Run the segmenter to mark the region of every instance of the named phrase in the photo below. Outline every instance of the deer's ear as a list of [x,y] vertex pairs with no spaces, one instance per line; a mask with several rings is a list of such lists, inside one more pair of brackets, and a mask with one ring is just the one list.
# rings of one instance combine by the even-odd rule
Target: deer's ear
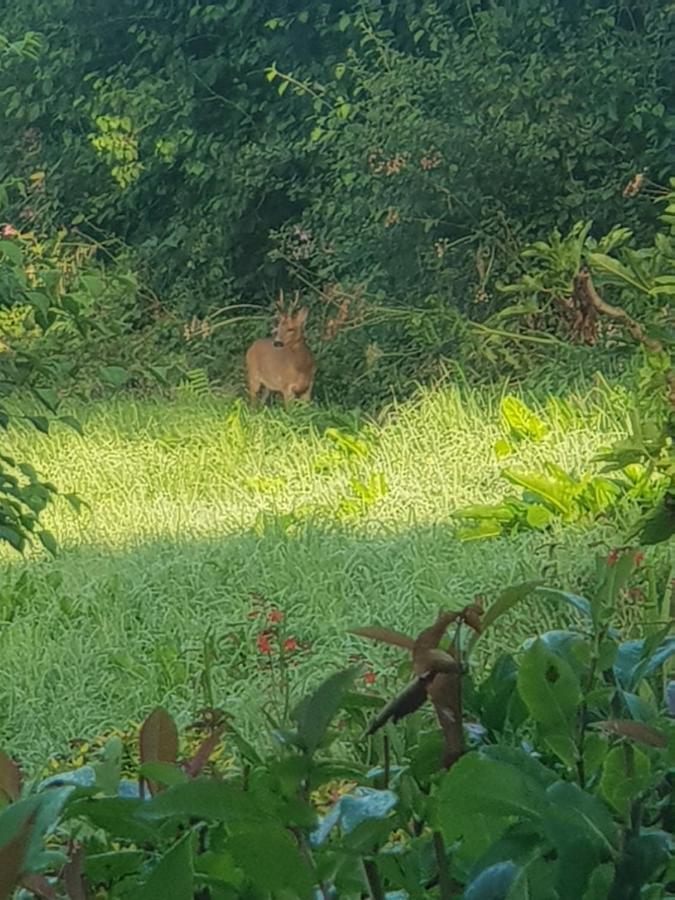
[[300,324],[303,325],[307,319],[309,311],[307,307],[302,307],[298,312],[295,317],[296,321]]

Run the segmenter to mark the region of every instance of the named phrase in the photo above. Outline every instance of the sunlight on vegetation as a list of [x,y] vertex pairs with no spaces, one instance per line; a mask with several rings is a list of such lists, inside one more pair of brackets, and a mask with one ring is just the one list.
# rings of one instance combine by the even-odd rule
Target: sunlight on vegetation
[[[285,612],[290,633],[303,645],[292,680],[303,684],[319,666],[336,665],[355,649],[343,632],[361,616],[379,620],[385,608],[400,625],[412,629],[439,608],[467,603],[475,592],[497,591],[507,582],[547,575],[575,588],[592,565],[589,527],[601,549],[609,538],[604,528],[583,523],[576,533],[535,534],[505,545],[462,545],[455,539],[452,514],[465,504],[498,500],[504,491],[495,445],[501,433],[498,395],[445,389],[424,392],[420,399],[384,414],[382,424],[329,410],[250,411],[225,399],[177,402],[120,400],[85,409],[85,437],[63,427],[46,436],[17,430],[10,441],[15,455],[29,454],[40,471],[66,491],[77,491],[84,504],[79,516],[63,501],[52,504],[44,520],[63,548],[54,562],[22,564],[13,559],[3,579],[4,611],[12,623],[3,633],[2,683],[11,688],[1,726],[4,739],[25,758],[37,758],[71,738],[140,716],[155,702],[169,702],[186,713],[203,701],[197,679],[207,633],[211,630],[219,646],[214,682],[251,728],[258,715],[249,702],[268,682],[257,666],[256,627],[247,618],[257,593]],[[585,471],[597,451],[622,435],[625,421],[620,394],[601,387],[586,394],[552,400],[538,412],[548,429],[539,441],[522,440],[512,463],[534,468],[549,459],[571,470]],[[543,629],[555,623],[555,609],[541,604],[531,612]],[[387,656],[374,649],[370,664],[380,670]],[[20,711],[32,696],[32,716],[27,720]],[[236,640],[235,658],[227,648]],[[523,637],[532,624],[521,624]]]

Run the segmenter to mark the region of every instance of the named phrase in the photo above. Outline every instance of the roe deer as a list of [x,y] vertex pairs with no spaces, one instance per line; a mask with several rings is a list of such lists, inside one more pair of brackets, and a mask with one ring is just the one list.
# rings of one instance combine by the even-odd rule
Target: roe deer
[[246,354],[246,362],[249,393],[251,400],[255,400],[263,388],[262,400],[266,400],[271,391],[282,394],[286,406],[293,399],[310,400],[316,369],[315,359],[305,342],[304,327],[308,314],[308,308],[302,308],[295,313],[291,311],[285,314],[280,312],[278,322],[273,338],[259,339],[252,344]]

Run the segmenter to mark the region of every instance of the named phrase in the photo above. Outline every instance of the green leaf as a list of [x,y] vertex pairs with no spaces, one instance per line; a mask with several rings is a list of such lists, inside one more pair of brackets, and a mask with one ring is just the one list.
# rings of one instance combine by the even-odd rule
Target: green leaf
[[614,613],[621,593],[627,585],[635,567],[635,552],[626,552],[620,554],[616,560],[612,562],[599,556],[597,560],[600,583],[592,601],[592,608],[593,622],[596,627]]
[[101,369],[100,374],[103,380],[114,387],[118,388],[123,386],[128,381],[129,373],[124,368],[117,366],[108,366]]
[[120,779],[122,766],[123,745],[121,739],[113,735],[106,743],[103,752],[103,758],[101,762],[94,765],[97,786],[101,791],[109,796],[116,796]]
[[261,809],[252,793],[243,791],[231,785],[204,778],[200,778],[173,785],[144,804],[141,812],[143,819],[161,819],[174,817],[202,819],[206,821],[224,822],[228,824],[264,820],[269,817],[269,813]]
[[436,813],[441,830],[448,845],[461,838],[482,839],[478,833],[487,819],[498,829],[504,830],[511,819],[540,823],[547,810],[548,804],[545,789],[538,780],[509,762],[493,759],[479,752],[471,752],[461,757],[443,778],[438,792]]
[[506,588],[497,599],[487,610],[482,618],[480,635],[473,632],[468,642],[467,653],[471,650],[480,638],[499,618],[533,593],[540,583],[536,581],[530,581]]
[[0,239],[0,256],[3,256],[13,264],[17,266],[23,266],[23,254],[20,244],[12,240]]
[[622,815],[627,815],[632,802],[644,791],[648,789],[651,783],[651,764],[648,756],[632,745],[619,745],[612,748],[607,755],[604,762],[600,784],[600,791],[603,797]]
[[248,879],[257,890],[266,893],[284,892],[300,899],[312,897],[312,879],[299,851],[297,844],[288,832],[278,826],[261,824],[242,827],[232,834],[225,844],[236,866],[242,869]]
[[36,429],[45,434],[49,434],[49,421],[43,416],[27,416],[26,418],[31,422]]
[[518,690],[532,717],[540,728],[543,737],[550,747],[567,766],[573,766],[577,755],[575,743],[575,727],[577,710],[582,698],[578,678],[568,662],[549,649],[541,639],[536,639],[521,658],[518,676]]
[[564,515],[570,514],[574,508],[574,503],[566,487],[559,479],[535,473],[523,473],[510,469],[504,469],[501,474],[507,481],[518,486],[534,495],[556,511]]
[[527,508],[526,519],[527,523],[531,528],[538,529],[545,529],[554,521],[554,515],[550,510],[543,506],[538,504],[532,504]]
[[131,896],[140,900],[165,900],[169,897],[173,900],[193,900],[194,894],[194,882],[191,843],[193,835],[189,832],[182,839],[163,855],[157,865],[152,869],[148,878]]
[[499,439],[495,442],[494,451],[497,459],[501,460],[511,455],[515,451],[512,445],[507,439]]
[[52,389],[34,388],[33,392],[36,396],[51,413],[56,413],[60,404],[59,398],[56,392]]
[[75,417],[68,415],[61,415],[58,419],[58,421],[67,426],[78,433],[78,434],[83,435],[84,431],[81,423]]
[[501,402],[500,409],[505,425],[515,438],[520,439],[528,438],[534,441],[541,441],[548,431],[548,427],[524,402],[514,395],[506,395]]
[[468,884],[463,895],[464,900],[507,900],[512,896],[511,891],[512,886],[521,873],[521,868],[511,861],[503,861],[485,869],[474,879]]
[[345,696],[352,686],[359,671],[359,667],[354,667],[334,674],[324,681],[314,693],[301,701],[292,713],[292,717],[297,723],[299,741],[308,752],[312,753],[317,749],[324,737],[330,724],[340,707]]
[[13,548],[19,552],[23,552],[25,548],[26,542],[25,536],[14,526],[0,524],[0,540],[10,544]]
[[614,881],[615,875],[615,866],[609,862],[596,867],[592,873],[585,891],[582,900],[606,900],[610,895],[610,890]]
[[58,546],[56,540],[51,532],[42,529],[38,534],[38,538],[47,551],[53,556],[57,556]]
[[186,783],[189,779],[183,770],[175,764],[163,762],[149,762],[139,766],[139,774],[147,780],[152,781],[167,786]]

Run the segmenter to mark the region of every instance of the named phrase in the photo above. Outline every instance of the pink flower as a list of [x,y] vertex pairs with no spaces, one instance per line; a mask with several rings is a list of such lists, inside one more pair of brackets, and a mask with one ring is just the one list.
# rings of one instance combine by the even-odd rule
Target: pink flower
[[291,653],[297,650],[298,646],[297,641],[293,638],[289,638],[284,641],[283,648],[284,652]]
[[377,680],[377,674],[371,671],[366,673],[363,678],[364,682],[367,686],[371,686],[375,684]]
[[265,633],[261,633],[257,638],[256,642],[258,650],[261,654],[270,655],[272,652],[272,647],[270,643],[269,635]]
[[0,231],[1,236],[7,239],[12,238],[18,236],[19,232],[12,225],[7,223],[3,225]]
[[269,622],[273,624],[278,624],[282,622],[284,618],[284,614],[279,610],[273,609],[275,610],[270,611],[267,617]]

